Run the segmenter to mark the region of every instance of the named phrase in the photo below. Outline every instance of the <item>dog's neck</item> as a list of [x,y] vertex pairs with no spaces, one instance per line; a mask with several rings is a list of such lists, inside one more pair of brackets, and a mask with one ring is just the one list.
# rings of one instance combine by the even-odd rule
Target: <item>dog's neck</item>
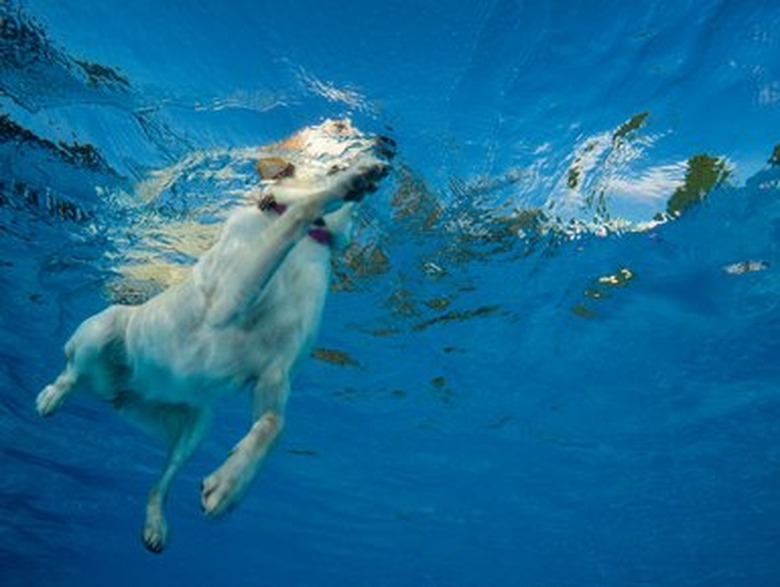
[[[321,245],[329,246],[332,244],[333,238],[331,231],[327,227],[323,219],[320,218],[315,221],[315,226],[308,231],[308,236]],[[281,215],[285,213],[288,207],[274,200],[274,201],[270,203],[267,209],[272,211],[279,215]]]

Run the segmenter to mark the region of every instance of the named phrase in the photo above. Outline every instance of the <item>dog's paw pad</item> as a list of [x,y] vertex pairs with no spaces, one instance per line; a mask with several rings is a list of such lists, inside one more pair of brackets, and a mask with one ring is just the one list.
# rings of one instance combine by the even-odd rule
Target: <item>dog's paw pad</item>
[[167,525],[164,519],[158,518],[153,520],[147,520],[143,533],[143,542],[146,548],[151,552],[158,554],[164,550],[167,540]]
[[266,193],[261,195],[257,202],[257,207],[262,211],[266,211],[274,208],[277,203],[275,198],[271,193]]
[[201,496],[201,501],[203,510],[206,516],[212,518],[216,518],[228,511],[235,498],[237,483],[226,475],[214,474],[209,477],[203,482]]
[[379,182],[389,173],[389,166],[384,162],[374,157],[366,157],[364,161],[360,162],[353,168],[346,194],[344,198],[347,201],[360,201],[366,194],[375,192],[379,186]]
[[142,537],[143,542],[145,546],[150,552],[157,553],[161,553],[165,548],[167,541],[168,530],[167,525],[162,508],[162,502],[155,491],[153,493],[147,508],[146,517]]
[[52,384],[47,386],[44,390],[40,392],[36,399],[36,408],[39,414],[44,417],[52,415],[60,406],[64,398],[64,394],[61,389]]

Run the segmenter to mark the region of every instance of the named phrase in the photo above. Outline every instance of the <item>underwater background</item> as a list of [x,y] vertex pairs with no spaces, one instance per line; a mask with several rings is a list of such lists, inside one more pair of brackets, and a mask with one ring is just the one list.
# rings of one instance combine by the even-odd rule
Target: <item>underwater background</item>
[[[342,1],[0,0],[0,586],[228,585],[233,586],[775,586],[780,584],[780,274],[780,4],[772,1],[440,0]],[[318,346],[295,380],[285,431],[243,503],[223,520],[207,521],[200,512],[199,481],[217,465],[248,425],[248,398],[223,402],[207,440],[172,488],[168,512],[171,544],[161,557],[145,552],[140,537],[146,495],[164,460],[163,448],[89,397],[75,397],[57,417],[44,421],[34,411],[34,397],[62,368],[62,345],[82,319],[113,302],[136,303],[155,293],[160,275],[180,272],[194,261],[190,238],[219,219],[224,196],[246,193],[257,181],[245,152],[328,118],[349,117],[363,131],[387,134],[399,144],[393,175],[360,208],[355,242],[337,264]]]

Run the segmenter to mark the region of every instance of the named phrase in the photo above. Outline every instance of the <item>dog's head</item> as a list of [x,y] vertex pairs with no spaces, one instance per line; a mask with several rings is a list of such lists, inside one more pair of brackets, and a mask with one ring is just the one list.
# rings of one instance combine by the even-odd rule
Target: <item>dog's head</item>
[[[204,209],[206,216],[224,214],[235,205],[244,205],[258,196],[253,190],[256,180],[252,167],[256,170],[264,187],[286,184],[308,188],[327,180],[332,174],[355,165],[365,164],[368,157],[385,163],[378,166],[379,177],[368,176],[369,185],[358,186],[357,197],[367,193],[386,171],[395,152],[395,144],[391,139],[362,133],[348,120],[327,120],[321,124],[304,128],[283,141],[256,148],[214,153],[205,152],[185,159],[166,169],[156,173],[139,187],[139,195],[146,202],[164,199],[164,195],[189,193],[187,181],[210,182],[208,191],[199,186],[191,192],[208,194],[210,199],[200,209],[188,201],[186,206],[192,206],[189,216],[166,218],[163,224],[150,223],[146,218],[136,226],[135,247],[127,252],[126,262],[116,268],[120,278],[112,282],[109,289],[113,301],[123,303],[140,303],[163,288],[183,280],[188,273],[188,265],[180,262],[182,258],[196,259],[217,241],[219,224],[214,222],[203,223],[199,218]],[[348,244],[352,220],[350,203],[325,217],[327,229],[332,233],[334,246],[342,247]],[[290,205],[297,195],[306,195],[307,189],[274,190],[274,196],[281,204]],[[226,158],[229,171],[224,172]],[[238,190],[233,184],[238,177]]]
[[[395,143],[392,139],[379,135],[368,135],[361,132],[347,119],[337,120],[329,119],[318,125],[304,128],[283,141],[263,147],[259,151],[256,169],[263,184],[267,186],[282,183],[292,186],[308,187],[327,181],[329,177],[341,171],[357,165],[365,165],[367,161],[373,162],[374,174],[366,177],[368,184],[347,199],[360,199],[364,193],[372,191],[378,181],[387,171],[389,164],[395,153]],[[285,197],[294,198],[296,193],[305,193],[290,190]],[[292,201],[282,201],[288,206]]]

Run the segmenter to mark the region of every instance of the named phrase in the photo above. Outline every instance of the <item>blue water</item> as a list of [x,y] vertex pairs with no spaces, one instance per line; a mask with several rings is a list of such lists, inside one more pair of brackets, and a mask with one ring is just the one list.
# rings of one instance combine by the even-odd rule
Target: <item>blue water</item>
[[[577,2],[520,0],[343,2],[0,0],[0,586],[186,585],[277,586],[513,585],[532,586],[772,586],[780,584],[780,360],[780,149],[780,50],[780,5],[771,1]],[[139,251],[161,250],[167,225],[198,216],[224,193],[248,185],[238,154],[243,147],[265,144],[329,117],[347,116],[365,131],[389,133],[400,145],[394,175],[361,209],[357,244],[372,261],[338,266],[349,285],[331,293],[318,346],[322,352],[302,367],[288,409],[288,427],[243,504],[222,521],[206,521],[199,510],[199,484],[248,426],[246,399],[226,401],[206,442],[174,486],[169,506],[170,546],[159,558],[144,551],[140,538],[144,500],[163,460],[163,449],[89,397],[75,399],[55,418],[43,422],[34,412],[34,395],[61,370],[61,346],[80,321],[109,303],[123,283],[121,268]],[[670,213],[670,201],[702,154],[728,169],[679,215]],[[505,219],[527,210],[544,212],[540,225],[513,225]],[[169,180],[149,203],[144,187],[162,171]],[[192,258],[168,251],[167,261],[186,266]]]

